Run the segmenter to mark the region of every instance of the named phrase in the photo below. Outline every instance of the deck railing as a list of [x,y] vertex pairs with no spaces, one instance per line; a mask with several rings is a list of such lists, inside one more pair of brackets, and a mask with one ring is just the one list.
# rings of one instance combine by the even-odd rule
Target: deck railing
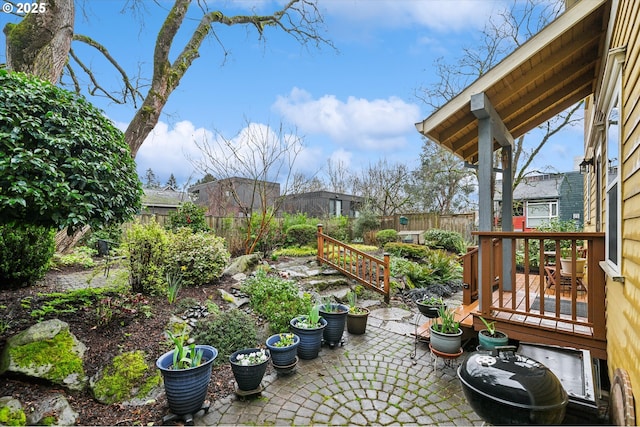
[[[479,274],[479,314],[486,319],[496,320],[503,328],[508,327],[511,332],[526,339],[537,333],[532,331],[532,326],[548,342],[596,349],[601,354],[606,345],[605,314],[605,276],[598,263],[604,259],[604,233],[493,232],[473,232],[479,237],[480,255],[476,261],[479,268],[474,268],[473,259],[478,254],[470,253],[468,257],[469,267],[466,278],[473,284],[475,274]],[[560,268],[560,260],[566,256],[570,259],[571,270]],[[586,259],[586,267],[582,273],[577,267],[583,255]],[[473,299],[472,289],[465,289],[466,298]]]
[[384,254],[384,258],[380,259],[366,253],[358,250],[342,242],[324,234],[322,225],[318,225],[317,236],[317,244],[318,248],[317,257],[318,262],[329,265],[351,278],[371,289],[383,295],[385,302],[389,303],[389,296],[390,258],[388,254]]

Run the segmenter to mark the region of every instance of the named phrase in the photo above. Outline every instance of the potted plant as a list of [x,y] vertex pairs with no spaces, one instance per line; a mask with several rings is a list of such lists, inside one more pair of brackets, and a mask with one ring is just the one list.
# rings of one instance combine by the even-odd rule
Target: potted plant
[[440,307],[437,320],[430,325],[430,342],[432,349],[438,352],[446,354],[455,354],[459,353],[461,346],[462,331],[459,326],[459,322],[455,321],[455,314],[453,310],[444,307]]
[[347,292],[347,296],[349,307],[347,317],[347,331],[352,334],[358,335],[366,333],[366,328],[368,317],[370,310],[366,308],[357,306],[356,303],[357,297],[356,293],[351,290]]
[[218,354],[217,348],[207,345],[185,345],[185,333],[176,337],[170,332],[166,332],[174,345],[174,349],[165,353],[157,359],[156,366],[162,373],[167,400],[171,413],[181,416],[194,414],[202,408],[205,400],[208,386],[211,376],[212,364]]
[[507,334],[500,331],[496,330],[495,325],[495,321],[488,321],[482,317],[479,318],[483,323],[485,325],[485,329],[480,330],[478,334],[479,345],[483,349],[489,350],[494,349],[499,346],[504,346],[508,345],[509,341]]
[[327,297],[319,307],[319,311],[323,318],[328,322],[323,334],[324,341],[332,347],[341,342],[345,327],[349,307],[343,304],[336,303],[332,302],[330,297]]
[[322,344],[323,331],[327,325],[327,321],[319,315],[319,306],[313,304],[309,310],[308,314],[295,317],[290,322],[290,328],[300,339],[297,352],[298,356],[303,359],[313,359],[317,357]]
[[300,339],[298,335],[291,333],[281,333],[270,336],[266,341],[266,345],[270,352],[272,363],[276,368],[288,368],[297,363],[296,356],[298,346],[300,342]]
[[417,301],[415,301],[421,314],[429,318],[434,318],[438,317],[438,313],[441,308],[446,307],[444,301],[442,297],[430,296]]
[[229,358],[234,376],[237,384],[237,392],[244,394],[256,393],[261,391],[261,383],[267,368],[267,364],[270,359],[270,355],[269,350],[256,348],[249,348],[236,351]]

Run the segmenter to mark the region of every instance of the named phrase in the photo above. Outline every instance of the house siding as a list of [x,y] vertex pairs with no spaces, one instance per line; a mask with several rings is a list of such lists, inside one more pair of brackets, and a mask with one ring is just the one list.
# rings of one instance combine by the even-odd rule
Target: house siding
[[[563,221],[576,220],[580,226],[584,223],[583,207],[584,193],[584,183],[582,175],[578,172],[567,172],[560,186],[558,203],[559,215],[559,219]],[[575,214],[578,218],[573,218]]]
[[[614,1],[613,12],[617,3],[617,12],[609,48],[626,46],[625,62],[622,71],[621,118],[622,122],[621,173],[620,177],[621,199],[622,242],[621,251],[621,273],[624,279],[624,284],[607,278],[607,312],[608,370],[611,379],[616,368],[626,369],[630,377],[634,394],[640,393],[640,365],[637,361],[640,354],[640,194],[638,190],[640,183],[640,126],[640,108],[637,101],[640,97],[640,64],[639,60],[640,52],[639,36],[640,2]],[[640,413],[640,399],[636,399],[636,414]],[[606,178],[604,169],[603,174],[603,196]],[[603,145],[603,158],[606,158],[605,148]]]

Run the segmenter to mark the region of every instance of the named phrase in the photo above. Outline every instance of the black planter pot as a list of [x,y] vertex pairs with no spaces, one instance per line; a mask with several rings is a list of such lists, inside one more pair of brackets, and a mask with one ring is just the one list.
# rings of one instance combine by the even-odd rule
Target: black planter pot
[[431,318],[435,318],[439,317],[439,309],[447,307],[443,304],[427,304],[420,301],[416,301],[416,303],[421,314],[422,314],[426,317]]
[[268,350],[265,351],[269,357],[263,362],[259,364],[244,366],[238,363],[238,356],[242,354],[247,354],[261,350],[257,348],[250,348],[236,351],[229,358],[234,376],[239,390],[242,392],[250,392],[259,389],[260,386],[270,359],[270,355]]
[[299,336],[300,340],[297,351],[299,358],[304,359],[313,359],[317,357],[322,344],[323,331],[327,325],[327,321],[321,317],[320,320],[321,326],[316,328],[302,328],[298,327],[298,322],[306,318],[306,316],[300,316],[290,320],[290,328],[295,334]]
[[186,369],[172,369],[174,351],[169,351],[158,358],[156,362],[156,366],[162,373],[167,400],[171,413],[178,415],[191,415],[199,411],[202,407],[205,400],[208,386],[211,376],[212,364],[218,354],[217,349],[211,346],[205,345],[196,345],[196,351],[203,350],[203,363],[199,366]]
[[347,315],[347,331],[351,334],[360,335],[365,333],[369,314],[370,313],[369,309],[365,308],[359,309],[365,312],[359,314],[350,312]]
[[288,367],[296,362],[296,356],[298,347],[300,343],[300,338],[297,334],[292,334],[294,338],[294,343],[286,347],[279,347],[275,345],[281,340],[281,334],[276,334],[269,337],[266,341],[266,345],[270,352],[272,363],[275,367]]
[[322,304],[319,308],[320,314],[327,321],[327,325],[323,333],[323,338],[325,342],[331,346],[335,346],[341,342],[345,327],[348,311],[349,310],[348,306],[341,304],[332,304],[332,308],[336,309],[336,311],[326,311],[329,309]]

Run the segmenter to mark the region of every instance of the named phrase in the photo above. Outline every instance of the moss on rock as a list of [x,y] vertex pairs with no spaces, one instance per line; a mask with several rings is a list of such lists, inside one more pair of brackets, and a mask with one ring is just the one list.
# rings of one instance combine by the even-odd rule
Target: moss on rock
[[94,397],[102,403],[110,404],[125,401],[136,398],[143,399],[152,393],[161,383],[161,377],[160,373],[150,368],[146,360],[145,353],[141,351],[134,351],[125,353],[115,357],[109,365],[105,367],[98,376],[99,377],[92,385]]

